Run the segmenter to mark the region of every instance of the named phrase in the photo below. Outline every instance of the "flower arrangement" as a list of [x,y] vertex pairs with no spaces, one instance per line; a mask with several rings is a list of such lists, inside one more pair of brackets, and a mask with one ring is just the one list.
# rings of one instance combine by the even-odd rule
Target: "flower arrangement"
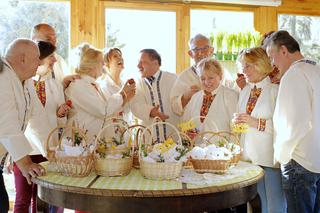
[[247,133],[249,128],[249,125],[245,123],[237,123],[239,124],[232,123],[231,125],[231,129],[233,133],[239,134],[243,133]]
[[165,162],[181,162],[186,160],[186,155],[189,150],[188,148],[182,145],[177,145],[172,138],[169,138],[162,143],[155,144],[153,147],[147,146],[143,143],[141,147],[142,154],[142,158],[144,161],[151,162],[156,162],[160,163]]
[[131,151],[130,147],[132,146],[132,140],[130,136],[128,139],[128,143],[126,143],[126,141],[124,137],[124,134],[126,130],[126,128],[118,124],[117,123],[114,127],[114,134],[111,138],[105,137],[103,137],[97,138],[96,143],[96,153],[99,158],[116,158],[114,159],[123,158],[127,158],[131,156]]

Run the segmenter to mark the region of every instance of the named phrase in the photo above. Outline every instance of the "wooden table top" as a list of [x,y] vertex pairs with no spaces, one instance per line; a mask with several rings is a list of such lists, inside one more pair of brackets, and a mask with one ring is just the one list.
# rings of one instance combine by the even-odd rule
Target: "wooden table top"
[[[260,167],[244,162],[240,162],[237,166],[225,175],[217,175],[220,181],[213,181],[201,184],[183,183],[179,180],[152,180],[144,178],[137,169],[133,169],[128,176],[120,177],[105,177],[99,176],[92,172],[88,177],[69,177],[63,176],[58,173],[49,172],[44,176],[33,179],[33,182],[43,187],[50,189],[69,192],[85,194],[99,195],[121,197],[162,197],[183,196],[205,194],[225,191],[243,187],[256,183],[263,175],[263,171]],[[245,171],[238,175],[234,173],[231,179],[230,177],[230,173],[240,171]]]

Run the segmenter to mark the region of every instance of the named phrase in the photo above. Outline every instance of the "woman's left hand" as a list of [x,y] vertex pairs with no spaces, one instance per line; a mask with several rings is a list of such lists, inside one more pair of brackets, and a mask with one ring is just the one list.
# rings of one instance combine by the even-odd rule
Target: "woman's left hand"
[[237,113],[236,118],[235,116],[234,120],[236,124],[239,123],[245,123],[249,125],[249,126],[254,128],[258,128],[259,123],[259,119],[252,117],[252,116],[245,113]]

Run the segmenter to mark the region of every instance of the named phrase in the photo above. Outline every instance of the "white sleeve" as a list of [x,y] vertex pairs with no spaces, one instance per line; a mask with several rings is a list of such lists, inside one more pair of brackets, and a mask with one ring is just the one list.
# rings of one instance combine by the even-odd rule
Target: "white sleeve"
[[181,81],[179,77],[178,77],[173,86],[170,95],[170,101],[171,107],[173,112],[180,116],[182,116],[184,112],[184,108],[183,110],[181,99],[184,93],[189,87],[189,86],[185,84]]
[[151,121],[153,119],[151,118],[150,117],[150,113],[153,108],[154,108],[151,103],[149,104],[146,99],[145,94],[142,87],[140,86],[141,87],[137,87],[136,93],[135,95],[130,102],[130,107],[132,112],[136,117],[145,122]]
[[13,90],[10,86],[10,84],[2,81],[0,84],[0,110],[1,114],[0,119],[0,142],[5,148],[13,158],[14,161],[17,161],[29,154],[33,150],[25,136],[23,131],[21,128],[21,123],[19,122],[18,111],[16,107],[16,103],[15,96]]
[[[275,144],[274,142],[275,159],[283,163],[289,162],[296,146],[297,146],[299,142],[312,128],[312,98],[311,89],[306,78],[301,71],[299,73],[295,70],[290,70],[291,73],[289,73],[282,79],[279,90],[277,102],[273,119],[275,131]],[[298,113],[302,110],[303,108],[303,113]]]

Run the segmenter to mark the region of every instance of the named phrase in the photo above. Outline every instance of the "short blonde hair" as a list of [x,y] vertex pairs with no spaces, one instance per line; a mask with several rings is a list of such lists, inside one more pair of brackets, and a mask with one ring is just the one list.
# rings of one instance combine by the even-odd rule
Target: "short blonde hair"
[[208,60],[204,62],[202,74],[205,72],[208,72],[215,73],[220,76],[221,80],[223,77],[223,70],[220,64],[217,60],[211,59]]
[[252,65],[254,65],[257,71],[264,74],[268,75],[271,71],[272,73],[273,68],[271,64],[270,60],[267,55],[265,50],[261,47],[257,47],[253,48],[250,48],[242,50],[239,55],[237,60],[241,63],[246,63]]
[[83,43],[76,47],[77,55],[78,55],[77,64],[75,68],[75,72],[78,74],[88,74],[96,67],[99,62],[99,60],[98,62],[99,57],[103,57],[103,52],[87,43]]

